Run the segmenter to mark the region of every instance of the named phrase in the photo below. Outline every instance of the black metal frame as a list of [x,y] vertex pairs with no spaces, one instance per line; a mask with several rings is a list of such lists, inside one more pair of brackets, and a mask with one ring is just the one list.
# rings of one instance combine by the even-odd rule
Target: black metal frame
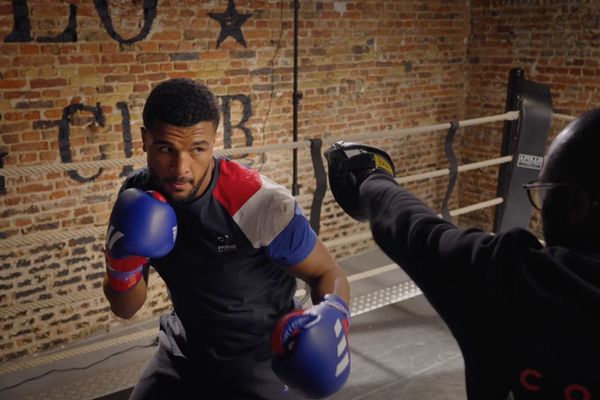
[[532,208],[523,185],[537,178],[542,167],[552,118],[551,94],[549,86],[524,79],[523,70],[517,69],[510,70],[507,98],[507,111],[521,110],[519,120],[505,122],[502,146],[502,156],[512,155],[514,160],[509,164],[504,164],[500,169],[497,187],[497,196],[503,198],[503,203],[497,206],[494,221],[494,232],[499,232],[518,227],[528,229]]

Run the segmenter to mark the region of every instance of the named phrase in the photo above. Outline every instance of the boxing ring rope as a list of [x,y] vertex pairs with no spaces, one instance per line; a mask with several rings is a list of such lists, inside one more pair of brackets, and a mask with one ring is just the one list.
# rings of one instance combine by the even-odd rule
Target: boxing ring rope
[[577,117],[565,114],[559,113],[554,113],[553,112],[552,117],[562,121],[569,122],[575,120]]
[[[117,167],[145,162],[145,157],[132,158],[116,160],[106,160],[65,164],[56,164],[8,168],[0,171],[7,176],[13,176],[40,173],[72,170],[76,168],[96,168],[104,166]],[[54,298],[21,303],[14,305],[0,307],[0,316],[9,316],[18,313],[56,306],[67,305],[82,301],[100,301],[105,297],[100,289],[95,291],[77,292]],[[439,124],[382,132],[375,134],[353,136],[347,139],[354,140],[382,138],[421,133],[448,129],[450,123]],[[309,141],[297,142],[256,147],[220,150],[215,152],[225,155],[245,154],[251,151],[256,153],[279,150],[287,150],[311,145]],[[24,245],[33,245],[47,243],[49,239],[47,232],[38,232],[29,235],[7,238],[0,240],[0,249]],[[83,236],[102,236],[105,232],[105,226],[93,227],[53,233],[51,239],[55,241],[66,241],[79,238]],[[331,248],[371,240],[371,232],[357,234],[325,241],[325,245]],[[460,121],[461,126],[467,126],[491,122],[518,119],[519,112],[514,111],[509,113]],[[512,155],[458,166],[459,172],[477,169],[511,162]],[[448,168],[401,177],[396,179],[400,184],[444,176],[450,173]],[[450,211],[450,215],[455,216],[496,205],[502,203],[502,198],[497,198]],[[406,293],[421,293],[416,287],[411,286],[400,289],[400,294],[390,295],[390,293],[398,290],[398,288],[387,288],[388,292],[381,295],[395,301],[399,298],[405,299]],[[392,265],[365,273],[349,276],[350,281],[354,281],[377,275],[392,270]],[[310,198],[312,194],[296,196],[297,200]],[[299,289],[296,294],[302,297],[305,293],[304,289]],[[327,138],[331,143],[340,140],[335,138]],[[150,290],[156,285],[161,285],[159,280],[157,284],[151,285]],[[360,303],[367,300],[356,299]],[[362,308],[358,307],[357,312]]]
[[[510,163],[513,159],[511,155],[497,158],[484,161],[467,164],[462,165],[458,166],[458,172],[462,172],[471,170],[478,169],[490,166],[499,165],[506,163]],[[441,169],[427,172],[403,177],[395,179],[400,184],[421,180],[445,176],[450,174],[450,170],[447,168]]]
[[[138,165],[146,162],[146,157],[131,157],[133,158],[66,163],[52,163],[48,164],[16,167],[6,166],[0,170],[0,176],[10,177],[23,176],[40,173],[58,172],[79,169],[87,169],[105,167],[121,167],[133,164]],[[341,139],[348,141],[357,140],[390,138],[449,129],[450,123],[437,124],[411,128],[405,128],[374,133],[356,135],[343,138],[325,138],[323,143],[332,143]],[[219,149],[214,152],[226,156],[242,155],[249,153],[262,153],[276,151],[297,149],[310,146],[310,141],[299,141],[255,147],[250,146],[231,149]],[[515,120],[519,118],[519,111],[512,111],[502,114],[459,121],[460,126],[463,127],[500,121]]]
[[[23,246],[47,243],[49,239],[47,232],[37,232],[23,236],[11,237],[0,240],[0,249],[7,249],[18,246]],[[94,227],[58,232],[54,232],[51,239],[55,241],[65,241],[79,238],[83,236],[95,236],[105,233],[106,228],[103,226],[99,227]],[[507,156],[485,161],[461,165],[457,168],[459,172],[477,169],[489,166],[498,165],[511,162],[513,156]],[[396,179],[399,184],[438,177],[450,174],[448,168],[418,174],[410,175]],[[479,204],[483,205],[482,209],[489,206],[485,202],[481,203],[472,205],[476,210]],[[450,215],[460,215],[465,213],[458,210],[453,210]],[[306,195],[297,196],[297,199],[306,199],[313,195],[308,194]]]
[[[145,163],[146,157],[131,157],[133,158],[67,163],[61,163],[15,167],[7,167],[0,169],[0,176],[11,177],[43,173],[56,172],[80,169],[107,167],[121,167],[132,164],[137,165]],[[396,138],[409,135],[449,129],[451,123],[443,123],[433,125],[384,131],[373,134],[362,134],[343,138],[348,141],[369,139]],[[227,156],[295,149],[310,146],[310,141],[299,141],[295,142],[254,147],[245,147],[233,149],[223,149],[215,150],[216,153]],[[38,232],[22,236],[5,238],[0,241],[0,249],[24,245],[33,245],[47,242],[49,238],[47,232]],[[515,120],[519,118],[519,111],[512,111],[502,114],[459,121],[460,126],[469,126],[500,121]],[[53,239],[62,240],[74,239],[83,235],[101,235],[104,231],[104,227],[95,227],[61,232],[52,232]],[[459,166],[459,171],[479,168],[511,161],[507,158]],[[416,178],[404,177],[413,180],[425,179],[449,174],[448,168],[424,174],[419,174]],[[342,138],[325,138],[323,142],[332,143]]]
[[[352,298],[350,306],[353,317],[375,309],[420,295],[422,291],[409,280]],[[4,367],[0,367],[0,375],[18,370],[39,366],[54,361],[80,355],[121,344],[155,336],[157,331],[153,328],[147,330],[97,343],[45,356],[41,356]],[[0,170],[0,176],[11,177],[42,173],[104,167],[121,167],[129,165],[145,165],[146,157],[135,157],[125,159],[39,165],[19,167],[6,167]],[[5,317],[28,311],[33,311],[49,307],[70,305],[83,301],[103,301],[104,295],[100,289],[89,291],[77,292],[50,299],[38,300],[0,307],[0,317]],[[0,239],[0,250],[17,246],[47,243],[49,239],[56,240],[67,240],[79,238],[83,236],[99,236],[105,233],[105,226],[94,227],[62,232],[52,232],[52,237],[48,238],[48,232],[37,232],[29,235]],[[442,123],[433,125],[358,135],[342,138],[348,141],[355,141],[399,137],[408,135],[450,129],[451,123]],[[311,141],[300,141],[290,143],[231,149],[215,150],[215,153],[226,155],[240,155],[250,153],[260,153],[309,147]],[[511,111],[503,114],[459,121],[461,127],[500,121],[518,120],[520,111]],[[512,162],[513,156],[505,156],[488,160],[458,166],[458,171],[463,172]],[[350,283],[399,269],[396,264],[389,264],[347,276]],[[397,178],[395,179],[400,184],[450,175],[450,170],[446,168]],[[449,211],[451,216],[457,216],[503,203],[502,197],[489,200]],[[341,246],[372,239],[371,232],[366,232],[350,236],[332,239],[325,242],[328,247]],[[566,121],[572,121],[575,117],[554,113],[553,117]],[[296,195],[297,201],[309,199],[313,194]],[[306,295],[305,289],[298,289],[296,295],[300,297]],[[324,138],[322,142],[331,143],[341,139]],[[161,285],[160,281],[154,280],[149,289]]]

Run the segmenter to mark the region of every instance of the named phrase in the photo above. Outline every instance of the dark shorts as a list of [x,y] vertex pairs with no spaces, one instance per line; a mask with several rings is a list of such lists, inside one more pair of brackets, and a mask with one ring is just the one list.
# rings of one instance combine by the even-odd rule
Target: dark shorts
[[169,400],[176,399],[180,400],[217,399],[240,399],[248,400],[253,399],[294,400],[304,398],[287,388],[272,372],[270,360],[253,362],[235,363],[224,365],[211,365],[196,362],[190,359],[173,355],[167,335],[161,329],[159,337],[159,345],[157,350],[142,373],[131,395],[129,400]]

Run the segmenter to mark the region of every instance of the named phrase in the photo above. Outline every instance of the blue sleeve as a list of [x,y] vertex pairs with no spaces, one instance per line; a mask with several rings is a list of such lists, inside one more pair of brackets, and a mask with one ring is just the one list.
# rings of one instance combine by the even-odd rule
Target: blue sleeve
[[311,253],[315,246],[317,241],[317,235],[310,226],[308,221],[296,203],[294,216],[289,223],[266,248],[267,255],[278,264],[284,266],[290,266],[295,265],[303,261]]

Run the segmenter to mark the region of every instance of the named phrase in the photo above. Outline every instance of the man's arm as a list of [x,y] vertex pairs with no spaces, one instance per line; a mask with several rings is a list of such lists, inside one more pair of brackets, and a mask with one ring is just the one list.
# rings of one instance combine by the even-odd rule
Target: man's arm
[[288,386],[308,398],[323,398],[331,395],[343,387],[350,374],[350,351],[348,341],[350,320],[349,299],[349,283],[344,273],[320,240],[316,238],[315,244],[308,256],[298,263],[287,268],[292,275],[308,283],[311,288],[311,294],[314,305],[308,309],[291,312],[281,317],[273,331],[272,344],[275,355],[272,365],[274,373]]
[[137,311],[143,306],[147,297],[147,273],[145,273],[143,278],[133,287],[127,291],[123,292],[119,292],[112,289],[107,275],[106,274],[103,283],[103,290],[106,297],[110,304],[112,313],[121,318],[128,319],[134,316]]
[[103,285],[104,293],[111,306],[111,310],[119,317],[127,319],[132,317],[143,305],[147,296],[148,266],[150,258],[156,258],[164,256],[170,252],[175,245],[177,224],[175,212],[166,202],[163,196],[156,192],[144,192],[138,189],[133,188],[120,192],[111,213],[107,235],[105,254],[106,264],[106,273]]
[[[504,235],[495,236],[477,229],[461,229],[452,223],[441,218],[421,200],[411,193],[398,185],[391,176],[382,173],[370,175],[360,186],[360,200],[367,213],[374,240],[385,253],[407,271],[411,276],[419,278],[421,273],[427,274],[430,280],[439,280],[445,274],[467,277],[485,274],[496,258],[499,248],[506,240]],[[436,279],[430,274],[442,274]]]
[[[389,257],[402,266],[409,266],[417,261],[420,265],[426,261],[428,254],[432,257],[441,255],[437,250],[440,238],[445,231],[456,229],[455,225],[438,217],[435,212],[422,201],[411,193],[398,185],[392,176],[382,173],[373,173],[359,187],[360,201],[368,218],[374,239],[378,245]],[[424,252],[423,256],[417,257],[411,255]]]
[[310,286],[313,304],[317,304],[328,293],[337,295],[341,298],[348,304],[350,299],[350,290],[349,283],[345,274],[341,268],[333,258],[321,240],[317,239],[315,246],[309,255],[301,262],[291,267],[287,267],[287,271],[295,277],[304,281]]

